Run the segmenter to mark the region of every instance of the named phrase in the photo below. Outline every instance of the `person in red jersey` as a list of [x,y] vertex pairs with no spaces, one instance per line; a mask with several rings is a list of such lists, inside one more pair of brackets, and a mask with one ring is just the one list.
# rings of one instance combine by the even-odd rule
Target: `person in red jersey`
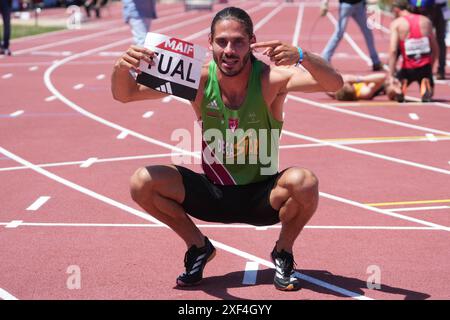
[[[402,85],[403,94],[405,94],[407,87],[413,82],[417,81],[420,86],[420,94],[423,102],[430,102],[433,95],[434,81],[433,83],[432,67],[436,59],[438,51],[438,46],[433,31],[432,23],[426,16],[412,12],[413,9],[408,0],[394,0],[393,5],[393,11],[396,18],[391,24],[390,28],[391,32],[389,55],[389,73],[391,77],[397,76]],[[396,65],[399,56],[402,56],[402,63],[401,68],[396,74]]]

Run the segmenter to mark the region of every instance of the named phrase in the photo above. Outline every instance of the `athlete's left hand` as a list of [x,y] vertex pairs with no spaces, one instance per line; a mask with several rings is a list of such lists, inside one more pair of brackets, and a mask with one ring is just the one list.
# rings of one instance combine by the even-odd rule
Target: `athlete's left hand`
[[273,41],[261,42],[251,44],[251,49],[261,48],[265,48],[262,54],[268,56],[272,62],[274,62],[276,66],[287,65],[292,65],[296,64],[299,60],[299,54],[298,49],[294,46],[283,43],[277,39]]

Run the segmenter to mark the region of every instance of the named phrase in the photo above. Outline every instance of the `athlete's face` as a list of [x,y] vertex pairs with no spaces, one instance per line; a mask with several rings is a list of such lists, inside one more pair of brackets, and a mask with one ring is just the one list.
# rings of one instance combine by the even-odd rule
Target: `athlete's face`
[[256,42],[254,35],[250,38],[246,32],[243,25],[238,21],[231,19],[221,20],[216,23],[214,36],[210,35],[210,50],[212,50],[214,60],[223,74],[230,77],[238,75],[243,69],[250,57],[251,51],[250,44]]

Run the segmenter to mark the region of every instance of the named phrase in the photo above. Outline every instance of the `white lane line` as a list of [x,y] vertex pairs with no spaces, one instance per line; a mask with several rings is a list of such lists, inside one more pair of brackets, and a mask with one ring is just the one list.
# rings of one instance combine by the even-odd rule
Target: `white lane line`
[[2,79],[8,79],[12,77],[14,75],[11,73],[6,73],[8,74],[4,74],[2,77]]
[[247,262],[245,267],[245,271],[244,276],[242,282],[242,284],[247,285],[252,285],[256,284],[258,270],[259,268],[259,264],[256,262]]
[[263,231],[268,230],[268,226],[262,226],[260,227],[255,227],[255,230],[259,231]]
[[301,3],[298,10],[295,28],[295,30],[292,43],[293,46],[297,46],[301,32],[302,20],[303,20],[304,10],[305,6],[304,3]]
[[73,86],[74,91],[75,90],[79,90],[84,87],[84,84],[80,83],[81,84],[77,84]]
[[316,107],[341,113],[367,119],[399,126],[417,130],[420,131],[429,132],[437,134],[450,136],[450,132],[429,128],[408,123],[389,119],[362,113],[350,110],[343,109],[322,103],[292,95],[288,95],[289,99],[299,102],[305,103]]
[[436,142],[437,140],[436,136],[435,135],[431,133],[428,133],[425,135],[428,140],[432,142]]
[[102,80],[105,79],[105,75],[104,74],[100,74],[96,76],[97,81],[98,80]]
[[127,25],[126,27],[117,28],[110,30],[102,31],[97,33],[76,37],[72,37],[68,39],[60,41],[54,42],[25,49],[14,52],[14,55],[19,55],[31,52],[34,52],[38,50],[50,48],[81,41],[98,37],[109,34],[117,33],[128,29]]
[[321,143],[335,148],[351,152],[368,156],[397,163],[414,167],[426,170],[445,174],[450,175],[450,171],[436,167],[431,166],[411,161],[401,159],[376,153],[347,146],[328,141],[318,139],[304,135],[285,130],[283,130],[284,134],[289,136],[298,138],[317,143]]
[[6,224],[5,227],[6,228],[16,228],[22,224],[23,222],[23,220],[12,220],[12,221]]
[[278,13],[285,7],[285,4],[283,3],[277,7],[273,10],[256,24],[254,27],[254,31],[256,31],[264,25]]
[[148,111],[144,113],[142,117],[145,118],[149,118],[153,116],[154,112],[152,111]]
[[98,55],[104,57],[118,57],[122,55],[124,53],[121,51],[117,51],[111,52],[106,51],[102,52],[99,52]]
[[[173,152],[170,153],[166,153],[150,155],[146,155],[123,157],[116,157],[99,159],[95,162],[100,163],[122,161],[130,161],[144,159],[149,159],[171,157],[176,157],[181,156],[187,153]],[[360,145],[382,143],[396,143],[407,142],[428,141],[425,136],[420,139],[409,139],[387,140],[379,140],[371,141],[367,140],[345,141],[332,141],[337,144],[348,145]],[[320,143],[306,143],[302,144],[280,145],[280,149],[312,148],[319,147],[328,147],[330,146]],[[41,168],[75,165],[81,165],[85,160],[81,161],[73,161],[50,163],[40,164],[36,165]],[[16,166],[12,167],[8,167],[0,168],[0,172],[5,171],[25,170],[30,168],[23,166]],[[439,141],[450,140],[450,138],[445,138],[437,137]],[[200,154],[200,152],[194,152],[194,154]],[[450,166],[450,160],[449,163]]]
[[417,207],[407,208],[403,208],[387,209],[388,211],[397,212],[417,211],[431,210],[450,209],[450,206],[429,206],[427,207]]
[[129,132],[125,130],[123,131],[118,135],[117,136],[116,138],[121,140],[126,138],[128,136]]
[[[164,225],[148,224],[129,224],[107,223],[47,223],[30,222],[30,223],[18,221],[16,226],[31,227],[91,227],[95,228],[102,227],[127,228],[146,228],[165,227]],[[417,231],[421,230],[432,231],[442,231],[439,229],[434,227],[392,226],[322,226],[306,225],[304,229],[319,230],[375,230],[410,231]],[[243,225],[235,224],[231,225],[221,224],[197,224],[196,226],[202,229],[254,229],[254,227],[250,225]],[[275,225],[269,226],[266,228],[276,230],[281,229],[281,225]],[[0,222],[0,225],[7,226],[15,221],[9,222]]]
[[409,115],[410,119],[415,120],[419,120],[419,116],[415,113],[409,113]]
[[[125,161],[134,160],[147,159],[160,158],[185,155],[183,153],[179,153],[174,152],[170,153],[159,154],[149,155],[137,156],[123,157],[109,158],[99,159],[95,162],[98,163],[110,162],[119,161]],[[57,163],[39,164],[35,166],[44,168],[47,167],[53,167],[73,165],[81,165],[86,161],[71,161],[69,162],[61,162]],[[11,171],[15,170],[30,169],[25,166],[15,166],[17,167],[0,168],[0,172],[5,171]]]
[[[414,142],[429,141],[424,135],[423,138],[409,139],[393,139],[361,140],[357,139],[353,140],[343,140],[341,141],[337,140],[333,140],[333,144],[334,143],[341,145],[359,145],[374,144],[393,143]],[[326,145],[314,143],[309,144],[305,143],[301,144],[296,144],[280,145],[280,149],[306,148],[319,147],[327,147]],[[436,137],[437,140],[440,141],[450,140],[450,137],[444,136],[446,137]]]
[[163,224],[152,217],[148,214],[137,210],[100,194],[81,186],[74,183],[68,180],[54,174],[44,169],[38,167],[32,163],[14,154],[0,146],[0,153],[13,160],[29,168],[38,173],[47,177],[52,180],[53,180],[79,192],[115,207],[130,213],[134,215],[142,218],[150,222],[158,224]]
[[442,230],[434,227],[413,227],[391,226],[309,226],[305,226],[305,228],[314,229],[321,229],[342,230],[393,230],[397,231],[406,230],[429,230],[440,231]]
[[[296,276],[308,282],[313,283],[317,285],[327,289],[358,300],[373,300],[373,299],[337,286],[331,284],[309,276],[296,272]],[[272,262],[262,259],[256,256],[242,251],[235,248],[214,240],[210,239],[214,246],[234,254],[243,258],[247,260],[255,262],[268,267],[272,269],[276,269]]]
[[327,290],[333,291],[358,300],[375,300],[373,299],[368,297],[339,287],[325,282],[316,278],[303,274],[299,272],[295,272],[295,277],[314,284],[329,289]]
[[93,158],[89,158],[80,165],[81,168],[87,168],[91,166],[93,164],[99,159],[95,157],[91,157]]
[[35,211],[39,210],[39,208],[47,202],[51,197],[49,196],[41,196],[32,204],[25,210],[30,211]]
[[41,56],[50,56],[54,57],[61,56],[69,56],[73,53],[69,51],[61,51],[63,52],[57,51],[34,51],[30,53],[32,54],[30,55]]
[[164,97],[162,100],[163,103],[167,103],[171,101],[172,100],[172,96],[166,96],[168,97]]
[[9,116],[12,117],[17,117],[23,114],[24,112],[24,110],[19,110],[17,111],[16,111],[10,114]]
[[32,71],[36,71],[40,68],[37,66],[32,66],[27,70],[34,72]]
[[58,98],[56,96],[52,95],[53,96],[46,97],[45,100],[46,102],[50,102],[55,100]]
[[5,290],[1,288],[0,289],[0,299],[5,300],[18,300],[18,298],[17,298]]
[[373,207],[347,199],[337,196],[333,195],[323,192],[319,192],[319,195],[323,197],[354,206],[371,211],[377,213],[393,217],[412,222],[446,231],[450,231],[450,227],[445,226],[422,220],[399,214],[383,209]]

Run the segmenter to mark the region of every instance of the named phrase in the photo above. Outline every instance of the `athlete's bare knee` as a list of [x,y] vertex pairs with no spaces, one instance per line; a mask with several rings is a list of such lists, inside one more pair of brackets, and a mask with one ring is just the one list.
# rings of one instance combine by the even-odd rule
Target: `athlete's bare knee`
[[151,194],[152,187],[152,180],[150,175],[147,169],[143,167],[137,169],[130,179],[130,192],[131,196],[134,201],[139,203],[143,196]]
[[297,168],[291,168],[287,173],[285,181],[285,187],[289,190],[290,198],[296,202],[303,209],[296,211],[303,215],[308,214],[306,215],[312,216],[317,208],[318,202],[318,179],[314,173],[307,169]]
[[291,195],[295,198],[305,192],[310,193],[318,190],[318,179],[315,174],[311,171],[307,169],[299,168],[291,168],[286,172],[286,176],[284,181],[285,187],[289,190]]

